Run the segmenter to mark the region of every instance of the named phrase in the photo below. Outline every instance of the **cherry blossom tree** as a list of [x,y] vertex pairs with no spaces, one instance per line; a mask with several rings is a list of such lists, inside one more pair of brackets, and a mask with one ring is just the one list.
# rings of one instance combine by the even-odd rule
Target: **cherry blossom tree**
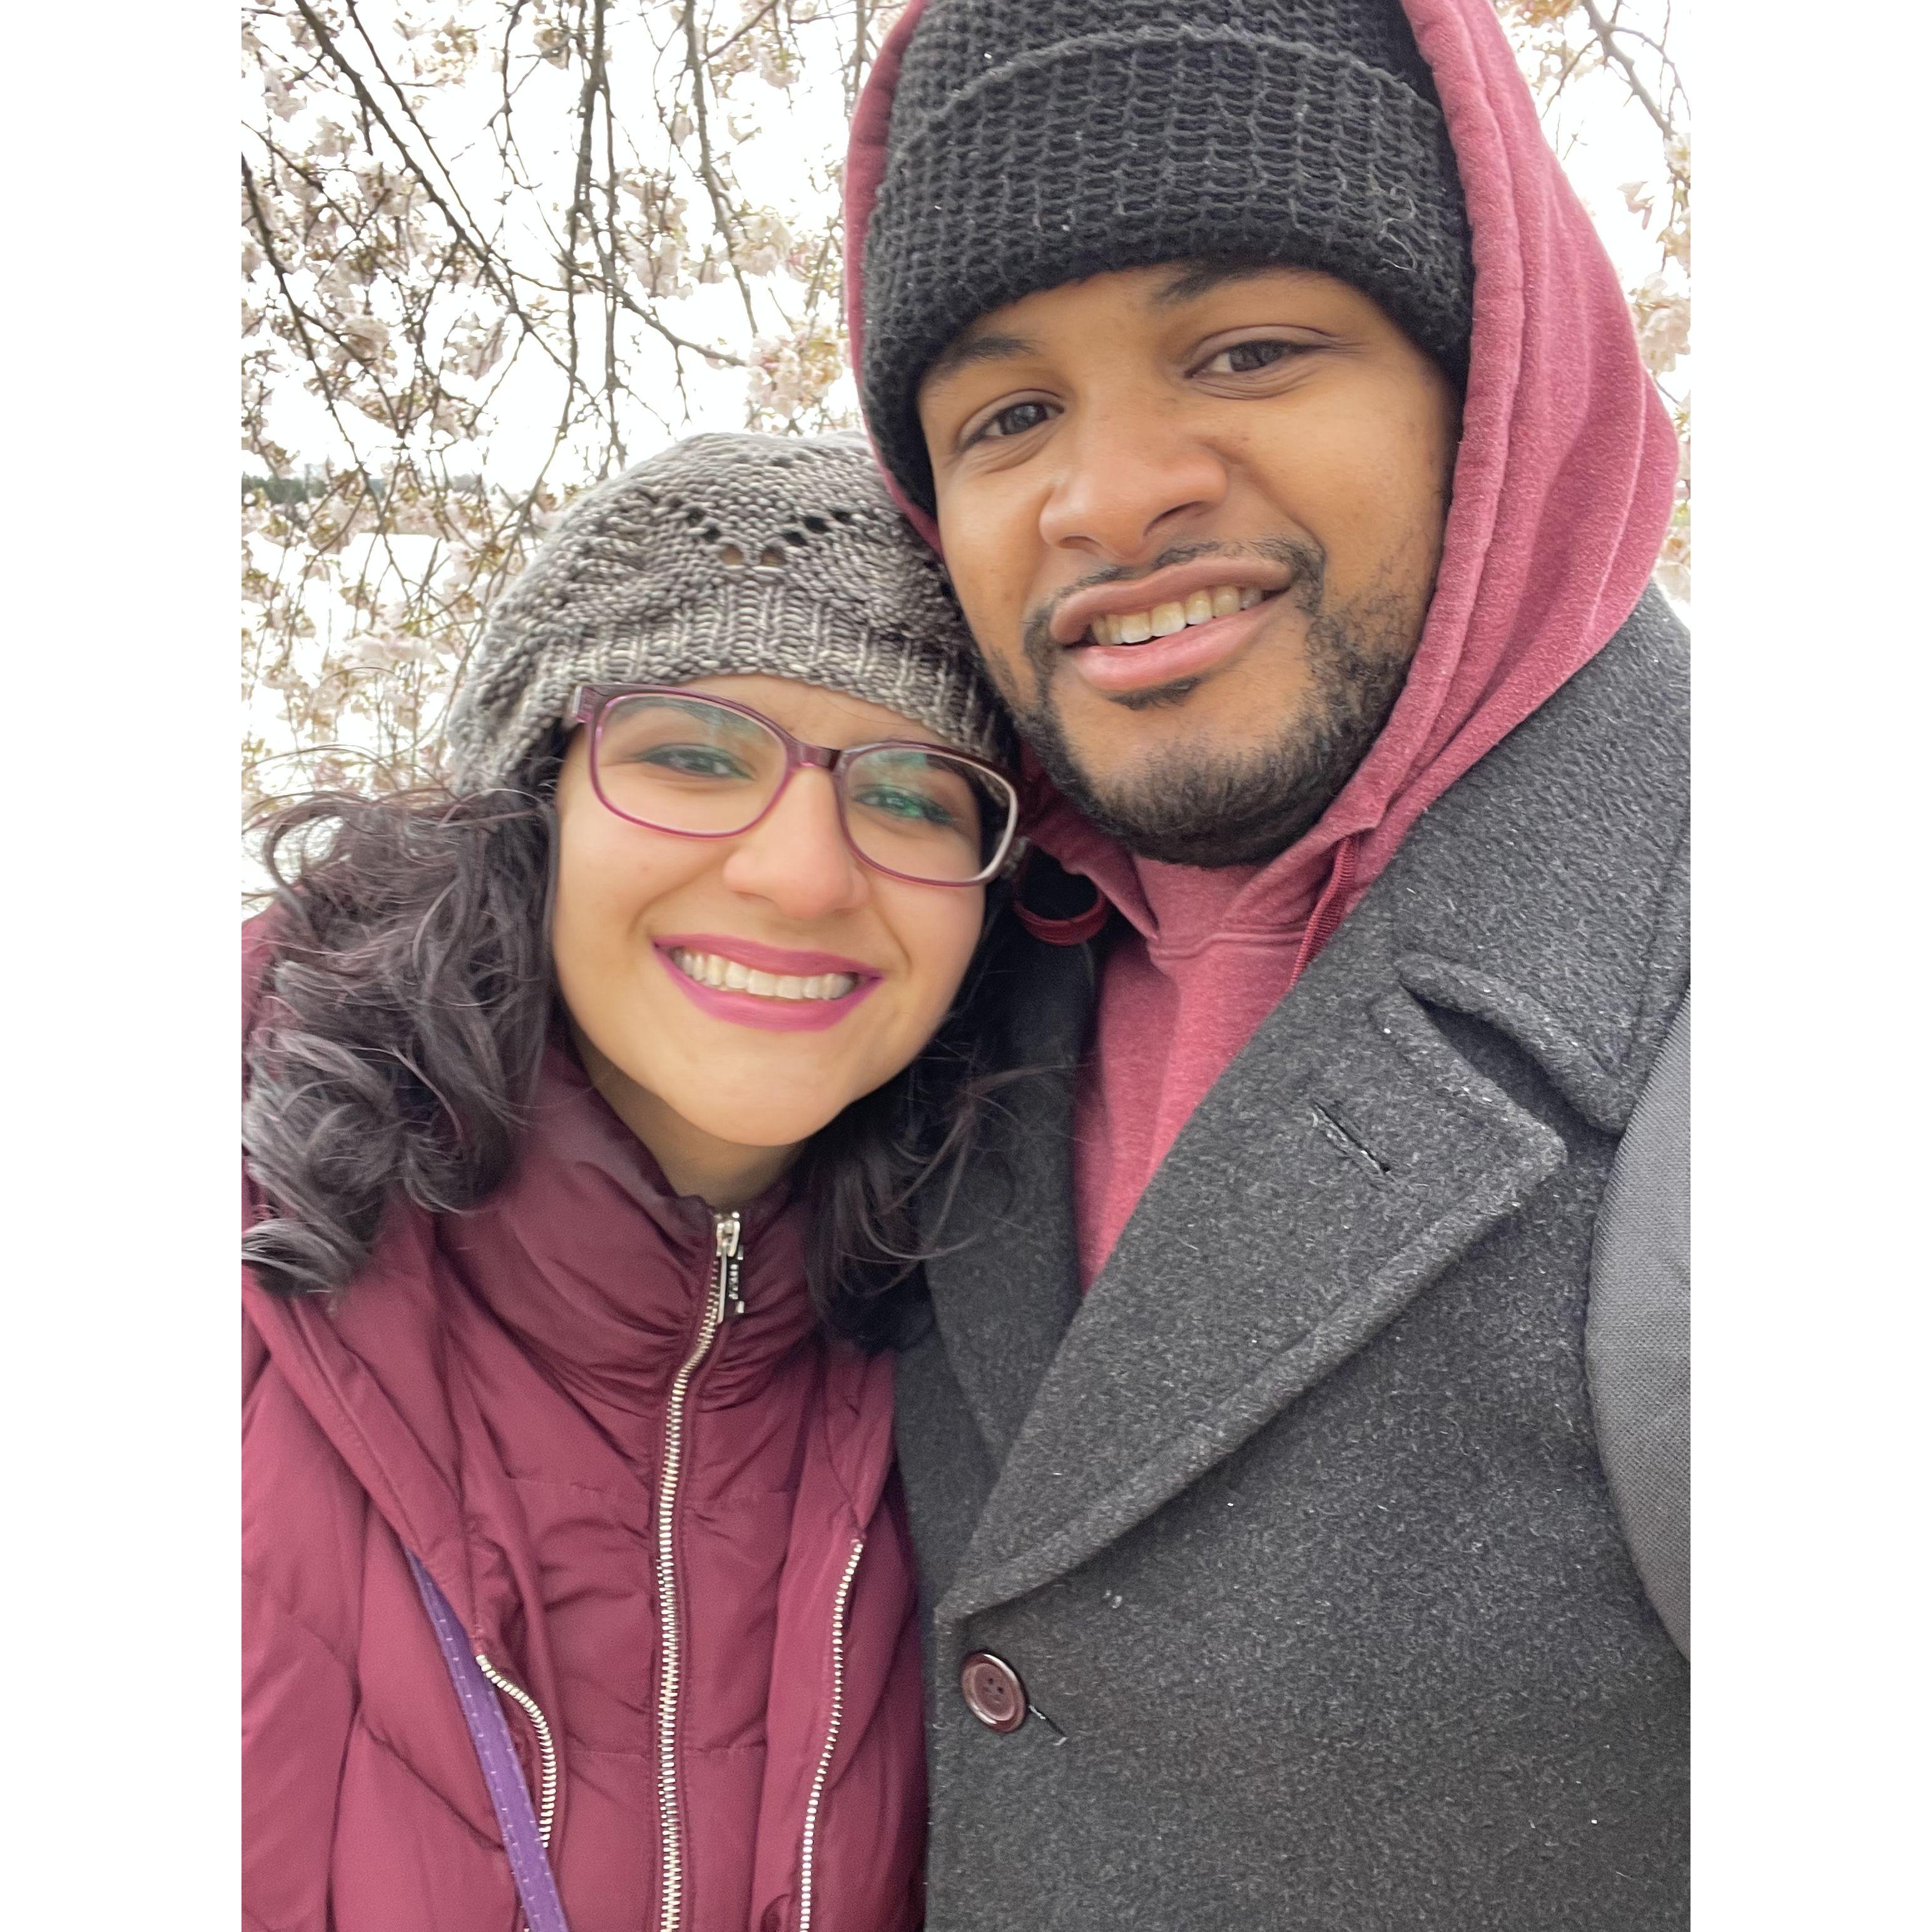
[[[436,780],[439,730],[454,674],[488,607],[572,494],[695,428],[749,425],[800,434],[856,421],[840,317],[839,175],[845,123],[870,58],[900,8],[868,0],[254,0],[244,13],[242,161],[244,801],[249,812],[318,787],[382,790]],[[1688,350],[1690,170],[1684,91],[1670,48],[1669,0],[1497,0],[1559,148],[1608,111],[1641,117],[1648,145],[1616,212],[1646,238],[1631,297],[1646,356],[1676,412],[1686,446],[1685,480],[1662,569],[1675,594],[1688,594],[1688,388],[1673,388]]]
[[435,777],[436,734],[454,671],[487,608],[570,494],[705,420],[808,431],[850,416],[833,394],[841,371],[838,130],[893,8],[850,0],[266,0],[248,9],[243,34],[248,105],[241,177],[244,284],[243,651],[247,805],[331,784],[382,790]]

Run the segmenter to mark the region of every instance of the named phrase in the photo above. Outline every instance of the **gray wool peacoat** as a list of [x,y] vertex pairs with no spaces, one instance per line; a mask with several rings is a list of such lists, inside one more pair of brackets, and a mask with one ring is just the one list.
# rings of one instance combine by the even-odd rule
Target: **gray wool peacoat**
[[1688,664],[1684,634],[1654,590],[1607,647],[1428,812],[1358,908],[1217,1083],[1177,1140],[1084,1303],[1077,1288],[1069,1140],[1073,1073],[1094,1001],[1093,949],[1038,947],[1014,1006],[1019,1052],[1054,1070],[1019,1088],[992,1149],[932,1234],[951,1250],[928,1266],[932,1323],[898,1366],[898,1448],[926,1595],[930,1759],[929,1932],[1098,1932],[1132,1924],[1180,1932],[1661,1932],[1688,1922],[1688,1668],[1639,1582],[1598,1454],[1585,1374],[1592,1238],[1619,1143],[1687,990]]

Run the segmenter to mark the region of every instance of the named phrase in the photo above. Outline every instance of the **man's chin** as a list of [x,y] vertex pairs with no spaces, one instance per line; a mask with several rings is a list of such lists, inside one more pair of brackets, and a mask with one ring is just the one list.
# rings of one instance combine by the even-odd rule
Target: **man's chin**
[[1138,856],[1167,863],[1211,869],[1266,862],[1312,828],[1348,774],[1300,774],[1270,747],[1231,756],[1223,747],[1208,748],[1192,738],[1127,759],[1092,760],[1070,748],[1057,731],[1038,732],[1030,720],[1024,735],[1060,794],[1096,826]]

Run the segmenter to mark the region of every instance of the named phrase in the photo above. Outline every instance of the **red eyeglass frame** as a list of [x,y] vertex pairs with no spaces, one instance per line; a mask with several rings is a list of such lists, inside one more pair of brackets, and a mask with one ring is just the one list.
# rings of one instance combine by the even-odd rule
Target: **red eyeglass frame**
[[[593,790],[603,807],[626,822],[674,836],[705,839],[740,837],[754,828],[776,806],[796,771],[802,767],[818,768],[831,777],[846,761],[880,749],[937,752],[975,769],[1002,788],[1010,801],[1006,828],[990,861],[971,878],[959,880],[934,879],[900,872],[876,861],[860,848],[846,820],[844,793],[835,784],[834,796],[842,835],[853,854],[869,868],[906,883],[944,887],[984,886],[998,876],[1012,851],[1018,832],[1021,797],[1013,776],[992,761],[946,746],[920,740],[883,739],[845,748],[824,747],[799,740],[774,720],[750,705],[681,686],[650,684],[604,686],[585,684],[576,687],[565,722],[585,726],[590,732],[589,770]],[[744,826],[728,832],[697,831],[657,824],[619,808],[605,794],[599,776],[599,752],[605,715],[615,701],[644,695],[704,702],[740,715],[772,731],[785,750],[786,768],[765,806]]]

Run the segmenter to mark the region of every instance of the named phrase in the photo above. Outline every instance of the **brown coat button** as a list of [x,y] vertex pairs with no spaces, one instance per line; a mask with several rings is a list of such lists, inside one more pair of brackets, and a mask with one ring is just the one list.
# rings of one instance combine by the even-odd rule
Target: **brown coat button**
[[997,1655],[984,1652],[970,1654],[963,1661],[960,1677],[961,1693],[968,1708],[977,1720],[996,1732],[1009,1733],[1024,1724],[1028,1706],[1022,1681],[1011,1666]]

